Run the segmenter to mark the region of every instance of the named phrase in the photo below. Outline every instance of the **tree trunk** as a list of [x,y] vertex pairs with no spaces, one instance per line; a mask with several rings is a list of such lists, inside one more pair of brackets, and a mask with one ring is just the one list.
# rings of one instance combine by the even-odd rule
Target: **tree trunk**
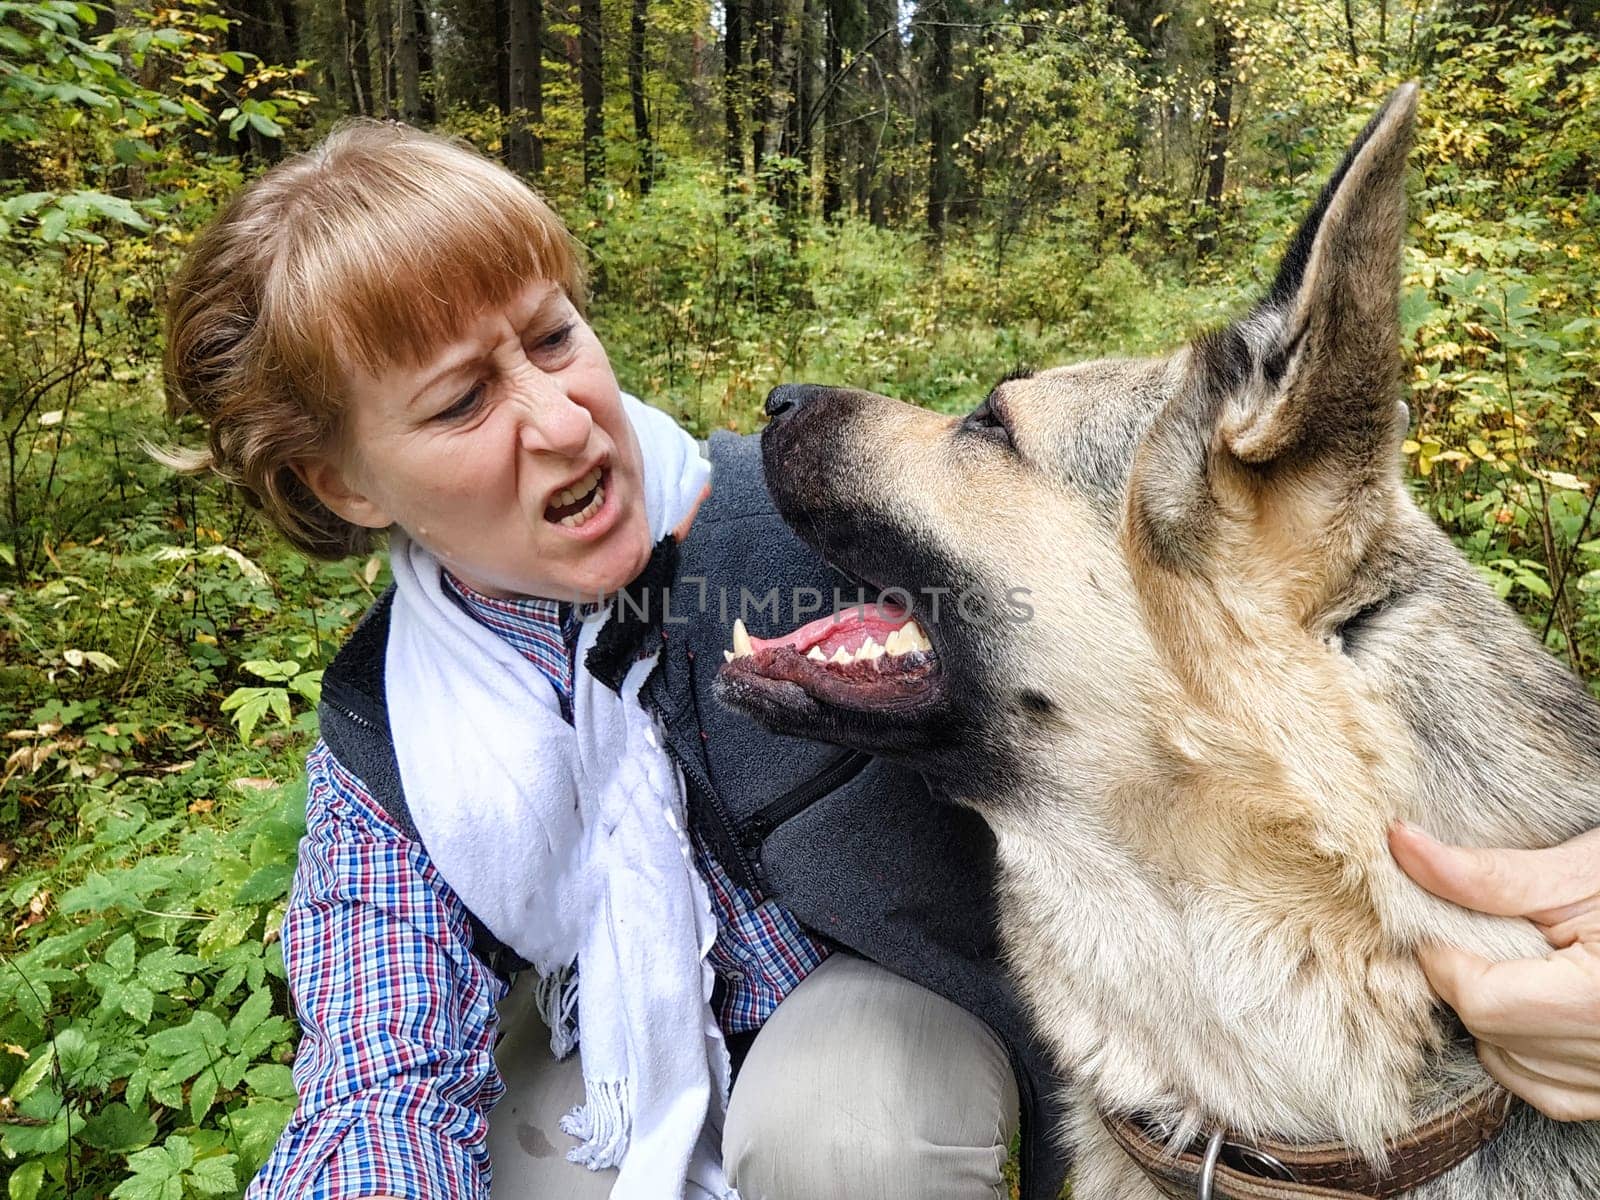
[[804,0],[800,29],[800,53],[797,72],[796,111],[796,153],[805,165],[804,174],[808,180],[814,170],[815,130],[817,89],[817,62],[820,54],[819,37],[822,6],[819,0]]
[[543,134],[544,106],[543,86],[544,82],[544,56],[545,12],[542,0],[534,0],[532,7],[532,57],[530,63],[529,96],[530,118],[533,127],[531,131],[531,164],[534,175],[542,175],[545,167]]
[[743,136],[742,109],[745,91],[743,84],[743,19],[747,6],[745,0],[726,0],[723,83],[724,113],[724,156],[727,173],[731,179],[741,174],[743,169]]
[[580,88],[584,113],[583,122],[583,159],[585,188],[594,187],[603,179],[606,169],[603,116],[604,93],[602,7],[600,0],[580,0]]
[[[899,7],[897,0],[867,0],[869,39],[875,39],[873,52],[879,63],[886,88],[885,103],[892,106],[899,92],[901,45],[898,29]],[[881,147],[876,147],[865,169],[871,172],[870,187],[867,207],[870,221],[876,227],[887,227],[890,207],[899,207],[894,191],[904,178],[884,168],[881,162]]]
[[798,25],[804,0],[772,0],[770,11],[771,86],[769,90],[766,117],[766,146],[782,149],[785,129],[794,100],[801,39]]
[[633,0],[631,13],[628,67],[636,143],[639,160],[638,175],[640,195],[648,195],[654,176],[654,147],[651,139],[645,95],[645,64],[646,0]]
[[374,110],[370,89],[371,74],[368,41],[366,0],[341,0],[346,54],[356,115],[371,115]]
[[1197,244],[1198,255],[1203,258],[1214,246],[1220,227],[1220,217],[1226,178],[1227,151],[1230,131],[1232,87],[1232,34],[1224,22],[1217,20],[1213,26],[1213,89],[1208,115],[1207,158],[1208,169],[1205,200],[1208,216]]
[[[958,204],[959,214],[969,221],[980,217],[983,204],[987,160],[981,139],[974,138],[970,154],[964,197]],[[970,130],[977,130],[986,116],[986,77],[981,68],[974,67],[971,78],[972,100]]]
[[396,54],[399,87],[399,113],[401,120],[415,124],[421,116],[420,71],[418,40],[418,14],[413,0],[396,0],[398,23]]
[[378,113],[385,119],[392,119],[395,115],[394,62],[394,21],[393,0],[369,0],[372,27],[375,34],[375,59],[371,87]]
[[823,176],[822,215],[825,220],[836,219],[843,206],[842,179],[845,135],[839,120],[841,108],[841,89],[837,84],[843,70],[843,43],[840,25],[840,4],[834,0],[826,5],[825,30],[827,75],[824,85],[829,88],[823,106]]
[[513,108],[511,77],[512,69],[511,36],[512,5],[517,0],[492,0],[495,103],[504,118],[509,121]]
[[930,138],[929,147],[929,175],[927,201],[927,220],[929,231],[936,240],[942,237],[951,187],[951,143],[953,135],[953,123],[950,118],[950,91],[952,67],[951,31],[948,10],[942,0],[923,6],[918,12],[925,12],[933,23],[931,31],[931,55],[929,85]]
[[418,36],[418,59],[419,75],[429,85],[421,90],[419,119],[426,124],[432,124],[437,118],[436,98],[438,82],[434,72],[434,29],[425,0],[409,0],[413,5]]
[[541,53],[536,32],[543,0],[510,0],[508,19],[508,62],[509,66],[507,164],[514,171],[525,174],[534,170],[534,151],[535,133],[530,129],[533,83]]
[[750,30],[749,100],[752,150],[752,171],[759,176],[767,151],[767,126],[773,70],[772,39],[772,14],[774,6],[782,0],[749,0]]
[[1344,0],[1343,8],[1344,14],[1347,45],[1353,68],[1360,70],[1360,56],[1355,33],[1355,23],[1352,5],[1352,0]]

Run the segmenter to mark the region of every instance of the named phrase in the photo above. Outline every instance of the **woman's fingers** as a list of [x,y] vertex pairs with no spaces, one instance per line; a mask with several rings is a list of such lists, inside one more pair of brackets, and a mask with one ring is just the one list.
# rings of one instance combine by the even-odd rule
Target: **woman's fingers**
[[1600,829],[1546,850],[1473,849],[1442,844],[1413,826],[1397,823],[1390,829],[1390,846],[1397,861],[1412,879],[1439,897],[1483,912],[1534,919],[1556,949],[1543,958],[1496,963],[1455,947],[1433,946],[1419,950],[1419,959],[1437,995],[1454,1009],[1478,1042],[1478,1054],[1485,1067],[1500,1082],[1554,1120],[1600,1120]]
[[1425,971],[1439,997],[1450,1005],[1477,1040],[1479,1056],[1487,1070],[1509,1089],[1551,1117],[1563,1120],[1600,1119],[1600,947],[1578,944],[1540,959],[1495,963],[1452,947],[1433,946],[1418,952]]
[[1526,1058],[1488,1042],[1479,1041],[1478,1056],[1485,1069],[1506,1088],[1552,1119],[1563,1121],[1584,1121],[1600,1119],[1600,1074],[1592,1069],[1586,1072],[1575,1071],[1570,1063],[1533,1056]]
[[1439,842],[1418,827],[1398,821],[1390,828],[1390,850],[1408,876],[1432,893],[1462,906],[1491,914],[1529,917],[1544,925],[1564,924],[1600,909],[1600,830],[1592,831],[1556,847],[1538,850],[1492,849],[1454,846]]

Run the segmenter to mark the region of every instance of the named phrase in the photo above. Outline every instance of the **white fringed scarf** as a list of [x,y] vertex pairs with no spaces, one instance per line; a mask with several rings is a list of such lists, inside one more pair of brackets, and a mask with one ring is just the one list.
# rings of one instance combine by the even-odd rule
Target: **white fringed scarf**
[[[656,656],[635,662],[615,694],[581,667],[605,619],[587,620],[579,636],[571,726],[563,720],[549,680],[509,644],[463,611],[443,589],[438,560],[398,531],[390,544],[396,592],[386,657],[387,703],[404,793],[425,849],[447,882],[485,926],[546,976],[542,1008],[553,1020],[553,1049],[563,1050],[562,973],[579,963],[576,1005],[586,1100],[561,1125],[582,1141],[567,1157],[594,1169],[619,1167],[613,1200],[646,1200],[685,1195],[737,1200],[721,1171],[719,1145],[730,1082],[728,1055],[709,1003],[714,977],[706,958],[717,931],[707,892],[692,859],[681,781],[638,694]],[[694,441],[664,414],[623,397],[643,454],[645,500],[653,541],[663,537],[689,514],[710,475]]]

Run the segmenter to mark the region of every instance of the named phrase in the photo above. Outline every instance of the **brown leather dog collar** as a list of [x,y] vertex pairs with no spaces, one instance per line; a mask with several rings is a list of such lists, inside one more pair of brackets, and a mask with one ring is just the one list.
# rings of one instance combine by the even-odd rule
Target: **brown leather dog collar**
[[1174,1159],[1159,1128],[1145,1117],[1100,1114],[1105,1128],[1161,1192],[1174,1200],[1388,1200],[1442,1175],[1493,1140],[1503,1128],[1513,1101],[1509,1093],[1488,1079],[1453,1107],[1386,1145],[1387,1158],[1380,1169],[1341,1143],[1291,1144],[1268,1139],[1247,1140],[1227,1132],[1197,1141]]

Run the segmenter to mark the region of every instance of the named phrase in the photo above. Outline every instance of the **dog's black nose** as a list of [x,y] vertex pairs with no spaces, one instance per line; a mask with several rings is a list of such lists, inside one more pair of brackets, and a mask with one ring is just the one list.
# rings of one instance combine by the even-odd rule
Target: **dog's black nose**
[[770,418],[776,418],[792,412],[800,407],[815,395],[828,389],[816,385],[802,384],[792,384],[778,386],[770,392],[765,402],[765,413]]

